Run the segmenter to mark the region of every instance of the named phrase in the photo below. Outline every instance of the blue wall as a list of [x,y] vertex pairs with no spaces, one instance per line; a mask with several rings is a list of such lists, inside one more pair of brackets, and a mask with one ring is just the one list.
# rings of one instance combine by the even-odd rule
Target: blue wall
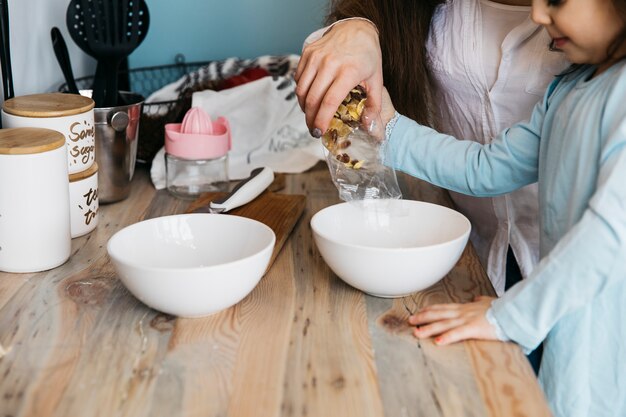
[[150,25],[147,37],[141,46],[131,55],[129,63],[131,68],[145,66],[171,64],[178,53],[183,53],[187,62],[221,59],[236,56],[242,58],[250,58],[262,55],[275,54],[300,53],[303,40],[310,33],[321,27],[329,0],[146,0],[150,11]]

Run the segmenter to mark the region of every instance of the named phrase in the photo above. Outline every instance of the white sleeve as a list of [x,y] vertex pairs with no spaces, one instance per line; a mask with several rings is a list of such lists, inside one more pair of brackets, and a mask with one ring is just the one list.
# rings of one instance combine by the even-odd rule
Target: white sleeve
[[378,33],[378,29],[374,23],[370,20],[366,18],[360,17],[352,17],[350,18],[342,19],[335,22],[330,25],[317,30],[309,35],[305,40],[303,45],[303,49],[310,44],[322,38],[327,32],[331,30],[334,25],[341,22],[345,22],[351,20],[361,20],[366,21],[373,25]]

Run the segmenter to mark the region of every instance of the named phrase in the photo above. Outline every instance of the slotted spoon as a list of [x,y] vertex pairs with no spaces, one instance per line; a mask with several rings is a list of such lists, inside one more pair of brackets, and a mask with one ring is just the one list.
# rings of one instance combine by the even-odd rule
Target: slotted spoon
[[72,38],[85,53],[97,59],[98,63],[94,80],[93,97],[97,107],[111,107],[117,105],[118,95],[117,87],[118,71],[120,62],[133,52],[144,40],[149,26],[149,14],[147,5],[144,0],[71,0],[68,8],[66,17],[68,29]]

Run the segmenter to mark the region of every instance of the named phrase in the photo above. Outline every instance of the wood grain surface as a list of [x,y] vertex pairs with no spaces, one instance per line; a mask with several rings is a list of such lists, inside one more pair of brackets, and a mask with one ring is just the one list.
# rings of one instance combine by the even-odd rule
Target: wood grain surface
[[91,98],[76,94],[56,93],[45,93],[41,94],[37,94],[17,96],[7,100],[3,104],[3,110],[7,113],[15,116],[40,118],[43,117],[61,117],[75,115],[89,111],[95,107],[95,103]]
[[[233,307],[203,319],[178,319],[150,309],[131,296],[118,279],[105,251],[108,238],[116,231],[141,219],[186,212],[189,204],[151,186],[146,169],[137,170],[130,197],[119,203],[100,206],[100,224],[93,233],[73,240],[71,259],[59,268],[36,274],[0,274],[0,342],[5,352],[0,361],[0,416],[139,416],[211,416],[218,417],[267,416],[372,417],[550,416],[546,402],[528,363],[518,347],[509,343],[471,341],[442,348],[413,338],[406,317],[425,304],[444,301],[467,301],[480,294],[493,294],[491,288],[471,246],[467,247],[458,265],[440,282],[426,290],[401,299],[382,299],[368,296],[348,286],[330,271],[314,245],[308,221],[315,212],[340,200],[323,163],[308,173],[286,176],[284,194],[306,194],[306,209],[268,272],[249,296]],[[402,175],[401,184],[405,197],[449,205],[445,192]]]
[[63,134],[54,130],[37,128],[6,128],[0,130],[0,155],[20,155],[41,153],[56,149],[65,145],[66,141]]

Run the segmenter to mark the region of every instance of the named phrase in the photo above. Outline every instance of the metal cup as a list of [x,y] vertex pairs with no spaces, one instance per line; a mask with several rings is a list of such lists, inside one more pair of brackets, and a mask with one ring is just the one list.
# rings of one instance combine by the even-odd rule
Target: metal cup
[[100,203],[111,203],[125,199],[129,195],[131,182],[134,173],[137,151],[137,144],[140,118],[144,99],[141,95],[129,92],[120,92],[123,101],[128,104],[105,108],[94,108],[96,161],[99,167],[98,178],[98,197]]

